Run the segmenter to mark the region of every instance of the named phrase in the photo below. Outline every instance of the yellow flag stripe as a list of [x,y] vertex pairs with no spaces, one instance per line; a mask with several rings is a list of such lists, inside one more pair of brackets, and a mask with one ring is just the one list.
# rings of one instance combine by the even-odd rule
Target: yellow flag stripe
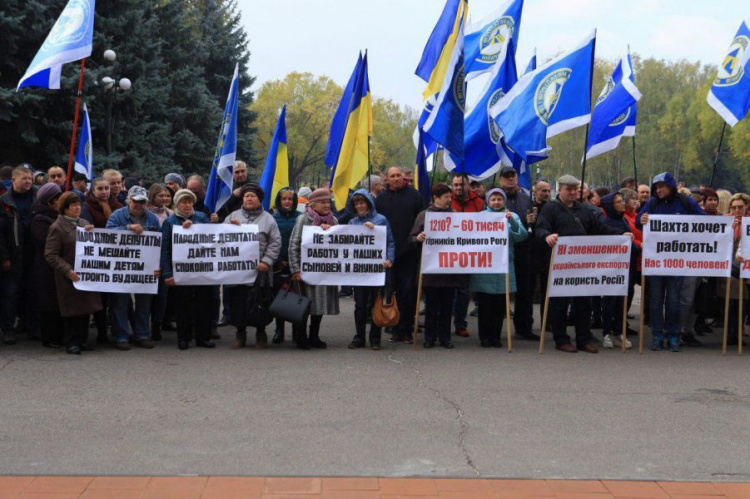
[[270,206],[273,206],[278,193],[282,188],[290,185],[289,180],[289,166],[287,144],[279,142],[276,160],[276,166],[272,188]]
[[461,1],[459,6],[454,23],[453,30],[446,43],[437,62],[434,67],[429,81],[423,93],[423,100],[426,100],[439,92],[444,81],[458,36],[459,27],[459,23],[465,20],[468,13],[468,3]]

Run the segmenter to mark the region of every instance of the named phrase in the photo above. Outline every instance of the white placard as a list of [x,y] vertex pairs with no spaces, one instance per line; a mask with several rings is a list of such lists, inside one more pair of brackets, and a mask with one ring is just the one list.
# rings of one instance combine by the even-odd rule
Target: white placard
[[383,266],[386,260],[387,229],[383,226],[376,226],[372,229],[354,225],[337,225],[325,230],[316,226],[305,226],[302,233],[301,252],[301,277],[305,283],[313,285],[368,286],[382,286],[385,282],[385,270]]
[[176,225],[173,230],[172,241],[173,276],[177,285],[218,285],[253,284],[257,275],[259,256],[258,226],[254,224],[237,225],[224,223],[222,224],[193,224],[188,230]]
[[642,271],[644,275],[652,276],[730,277],[731,267],[733,243],[733,218],[724,216],[668,215],[649,215],[648,223],[644,227]]
[[426,238],[422,246],[422,273],[427,274],[503,274],[508,272],[508,246],[509,242],[508,223],[505,212],[454,213],[452,212],[426,212],[424,230]]
[[740,276],[742,279],[746,279],[750,278],[750,218],[742,218],[741,233],[741,240],[740,253],[744,261],[740,267]]
[[83,291],[122,293],[157,294],[159,278],[154,275],[160,265],[161,243],[162,234],[158,232],[144,232],[140,235],[128,230],[100,229],[85,230],[78,226],[76,233],[76,255],[74,269],[80,280],[72,284],[77,289]]
[[627,236],[573,236],[571,237],[559,237],[557,244],[553,249],[553,258],[549,293],[549,297],[594,296],[627,296],[630,267],[630,260],[632,248],[631,239]]

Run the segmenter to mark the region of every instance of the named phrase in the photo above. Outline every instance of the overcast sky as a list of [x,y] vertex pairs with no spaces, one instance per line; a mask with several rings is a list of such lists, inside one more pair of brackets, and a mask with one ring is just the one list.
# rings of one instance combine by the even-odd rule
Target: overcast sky
[[[421,93],[425,85],[414,73],[425,44],[442,10],[445,0],[238,0],[245,26],[250,39],[251,73],[257,76],[256,91],[263,82],[282,78],[291,71],[303,71],[330,77],[343,86],[352,72],[359,50],[368,49],[371,88],[375,96],[390,98],[401,104],[421,109]],[[719,64],[743,19],[750,15],[750,4],[745,0],[525,0],[517,57],[519,70],[523,70],[536,46],[540,64],[552,56],[574,45],[593,29],[598,29],[597,56],[614,60],[630,46],[632,52],[648,57]],[[475,22],[497,10],[506,0],[470,0],[470,19]]]

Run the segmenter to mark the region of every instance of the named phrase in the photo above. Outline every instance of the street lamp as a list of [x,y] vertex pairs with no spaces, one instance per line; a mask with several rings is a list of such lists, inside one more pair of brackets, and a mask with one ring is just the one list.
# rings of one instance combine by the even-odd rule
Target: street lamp
[[[107,132],[106,147],[107,155],[111,155],[111,147],[114,124],[112,118],[112,107],[115,95],[118,90],[123,91],[130,91],[132,84],[130,79],[122,77],[118,82],[113,78],[109,76],[105,76],[101,80],[102,87],[107,97],[106,118],[106,134]],[[113,64],[116,60],[116,54],[114,50],[108,49],[103,54],[104,60]]]

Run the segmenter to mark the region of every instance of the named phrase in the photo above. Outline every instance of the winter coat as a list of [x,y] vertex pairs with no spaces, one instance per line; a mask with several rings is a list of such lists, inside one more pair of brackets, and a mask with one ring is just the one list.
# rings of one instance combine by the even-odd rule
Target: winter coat
[[281,196],[284,191],[283,189],[278,192],[275,200],[273,217],[277,224],[281,236],[282,244],[276,266],[280,268],[280,262],[289,262],[289,242],[296,220],[302,214],[297,210],[298,206],[298,198],[297,193],[293,191],[293,206],[291,210],[286,213],[281,206]]
[[619,235],[625,231],[608,226],[588,208],[576,200],[571,208],[566,208],[560,200],[556,199],[546,204],[539,215],[536,227],[536,237],[543,239],[550,235],[555,234],[559,236],[610,235]]
[[[100,202],[96,199],[90,190],[85,197],[85,201],[82,205],[81,218],[87,221],[96,228],[106,228],[107,218],[102,209]],[[110,196],[108,203],[113,214],[118,209],[122,208],[122,204],[114,198]]]
[[[129,207],[126,206],[115,211],[107,221],[105,228],[109,229],[126,230],[128,226],[135,223],[129,211]],[[156,215],[146,209],[144,215],[145,221],[142,225],[144,231],[155,232],[161,232],[161,225]]]
[[452,193],[451,208],[453,212],[459,212],[457,213],[466,212],[464,213],[480,212],[485,209],[485,203],[474,191],[469,191],[466,199],[462,200],[457,199]]
[[[461,274],[424,274],[422,278],[423,287],[443,287],[466,288],[469,282],[469,276]],[[425,216],[427,212],[452,212],[452,209],[440,209],[431,204],[428,208],[420,213],[415,221],[410,234],[410,242],[421,251],[422,243],[417,240],[417,236],[424,231]]]
[[[394,238],[388,221],[384,216],[379,214],[371,197],[367,189],[360,189],[349,199],[349,207],[352,212],[355,213],[354,217],[349,220],[348,225],[356,225],[361,226],[368,222],[370,222],[377,226],[385,226],[387,231],[386,254],[386,259],[395,264],[396,252],[396,248]],[[355,195],[363,195],[371,208],[365,216],[361,217],[357,215],[352,200]]]
[[[509,256],[509,275],[510,293],[516,293],[516,283],[514,259],[514,247],[519,243],[526,240],[528,236],[528,232],[523,225],[519,216],[515,213],[511,212],[513,217],[509,224],[508,231],[510,241],[508,246]],[[506,294],[506,274],[473,274],[470,278],[470,291],[492,294]],[[485,211],[494,212],[489,206]]]
[[[33,243],[29,248],[24,244],[30,242],[30,227],[24,227],[24,222],[18,214],[18,210],[14,200],[12,188],[0,196],[0,262],[10,260],[12,267],[12,272],[21,272],[23,254],[33,257]],[[31,194],[31,199],[32,207],[36,200],[36,187],[32,185]]]
[[[246,212],[242,208],[233,212],[227,216],[224,223],[229,223],[233,220],[239,220],[241,224],[254,224],[258,226],[259,246],[259,262],[263,262],[271,268],[273,268],[274,262],[278,259],[282,245],[281,236],[278,226],[273,216],[261,208],[253,212]],[[269,272],[269,277],[271,277],[272,272]]]
[[[654,177],[652,181],[651,191],[652,197],[649,201],[645,203],[641,210],[636,218],[636,226],[642,230],[641,217],[645,213],[657,215],[701,215],[705,214],[698,204],[689,196],[682,195],[677,190],[677,185],[673,176],[667,172]],[[656,194],[656,184],[663,181],[670,189],[670,194],[663,199],[659,199]]]
[[[161,229],[162,233],[161,258],[160,264],[161,270],[161,275],[165,280],[173,277],[172,264],[172,235],[174,225],[181,226],[185,221],[173,213],[164,222]],[[201,212],[196,212],[188,218],[195,224],[206,223],[210,223],[208,217]]]
[[31,231],[34,244],[34,281],[39,310],[45,312],[59,311],[56,289],[55,272],[45,259],[45,247],[51,226],[58,217],[58,212],[47,206],[35,204],[32,209],[34,216],[31,227]]
[[[624,213],[617,213],[614,207],[614,197],[619,194],[615,192],[604,196],[601,200],[602,210],[605,215],[604,219],[604,223],[608,226],[623,233],[631,232],[631,227]],[[637,263],[639,262],[640,246],[635,241],[635,235],[631,252],[631,279],[634,277]]]
[[[45,259],[55,273],[56,291],[61,317],[73,317],[91,314],[102,309],[102,305],[100,293],[76,290],[67,275],[74,265],[75,259],[76,235],[76,227],[60,215],[55,222],[51,225],[45,247]],[[90,223],[79,217],[78,227],[83,227]]]
[[390,225],[394,238],[396,250],[396,259],[400,259],[405,255],[416,250],[415,246],[410,243],[409,237],[415,221],[420,212],[425,209],[422,198],[418,191],[407,186],[399,190],[388,189],[377,196],[375,203],[378,213],[386,217]]
[[[339,309],[338,286],[317,286],[305,284],[303,292],[311,301],[310,315],[339,315]],[[297,219],[290,238],[289,247],[289,260],[291,272],[293,274],[301,271],[301,245],[303,228],[306,226],[313,226],[313,218],[307,214],[301,214]]]

